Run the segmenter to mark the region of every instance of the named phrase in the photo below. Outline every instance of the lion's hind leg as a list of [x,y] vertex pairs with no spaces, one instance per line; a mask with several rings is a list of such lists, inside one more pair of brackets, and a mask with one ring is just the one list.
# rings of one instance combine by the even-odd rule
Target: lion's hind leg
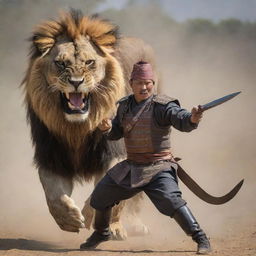
[[143,197],[143,193],[138,194],[132,198],[126,201],[126,205],[124,211],[124,216],[123,220],[126,225],[128,235],[133,236],[143,236],[149,234],[149,230],[148,228],[143,222],[139,216],[140,209],[142,204]]
[[88,229],[89,230],[92,226],[94,220],[95,210],[90,206],[90,202],[91,196],[89,196],[86,201],[85,200],[84,206],[82,210],[82,215],[84,216],[85,220],[84,224],[86,229]]
[[[121,214],[125,204],[124,200],[117,205],[112,208],[112,214],[111,216],[110,227],[113,237],[114,240],[125,240],[127,237],[127,233],[120,219]],[[85,226],[88,230],[93,226],[95,214],[95,210],[90,206],[90,203],[91,195],[85,202],[84,206],[82,210],[82,213],[85,219],[85,223],[84,221]]]
[[120,203],[112,208],[112,213],[110,227],[112,233],[115,240],[125,240],[127,237],[127,232],[123,225],[121,221],[121,214],[125,205],[126,201],[121,201]]

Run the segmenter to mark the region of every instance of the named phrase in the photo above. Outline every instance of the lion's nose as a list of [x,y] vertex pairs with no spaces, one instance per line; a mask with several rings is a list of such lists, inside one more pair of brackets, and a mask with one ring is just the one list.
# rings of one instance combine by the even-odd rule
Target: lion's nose
[[72,84],[75,88],[76,90],[79,86],[79,85],[83,83],[84,79],[78,79],[70,78],[72,79],[69,78],[68,80],[70,84]]

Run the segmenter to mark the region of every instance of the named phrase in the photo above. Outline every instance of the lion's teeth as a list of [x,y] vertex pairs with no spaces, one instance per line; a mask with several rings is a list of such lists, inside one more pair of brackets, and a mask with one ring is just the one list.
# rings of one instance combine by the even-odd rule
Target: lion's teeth
[[69,101],[68,104],[69,108],[73,110],[74,108],[75,110],[75,106],[73,106]]
[[[73,106],[69,101],[68,104],[69,108],[73,110],[77,109],[77,107]],[[85,103],[82,103],[80,107],[79,108],[81,109],[85,107]]]
[[65,92],[65,95],[68,100],[69,98],[69,93]]

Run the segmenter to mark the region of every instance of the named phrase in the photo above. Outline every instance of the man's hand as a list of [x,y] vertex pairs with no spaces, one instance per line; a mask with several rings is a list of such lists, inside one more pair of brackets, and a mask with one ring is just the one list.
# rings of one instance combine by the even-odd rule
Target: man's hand
[[111,119],[103,119],[102,121],[98,126],[99,129],[103,132],[104,132],[112,128],[112,124]]
[[190,120],[192,123],[197,124],[201,121],[203,115],[203,111],[200,105],[197,107],[193,107],[191,111],[191,115],[192,113]]

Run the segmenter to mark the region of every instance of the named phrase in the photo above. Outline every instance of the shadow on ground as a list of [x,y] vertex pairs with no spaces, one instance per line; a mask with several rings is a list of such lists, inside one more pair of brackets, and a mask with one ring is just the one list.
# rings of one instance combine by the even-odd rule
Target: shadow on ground
[[[33,251],[42,251],[60,253],[64,252],[81,251],[78,249],[71,249],[59,248],[55,245],[50,243],[33,240],[23,239],[16,239],[7,238],[3,239],[0,239],[0,250],[8,250],[15,249]],[[90,251],[98,252],[102,252],[121,253],[153,253],[151,254],[160,253],[178,253],[193,252],[195,251],[183,250],[173,250],[167,251],[145,250],[114,250],[95,249]]]
[[61,249],[56,247],[58,246],[45,242],[37,241],[33,240],[23,239],[12,239],[6,238],[4,239],[0,239],[0,250],[11,250],[11,249],[28,250],[44,251],[53,252],[60,252],[77,251],[74,249]]
[[96,249],[92,250],[95,251],[104,252],[121,253],[155,253],[153,254],[158,253],[181,253],[194,252],[196,251],[188,250],[167,250],[163,251],[151,250],[110,250]]

